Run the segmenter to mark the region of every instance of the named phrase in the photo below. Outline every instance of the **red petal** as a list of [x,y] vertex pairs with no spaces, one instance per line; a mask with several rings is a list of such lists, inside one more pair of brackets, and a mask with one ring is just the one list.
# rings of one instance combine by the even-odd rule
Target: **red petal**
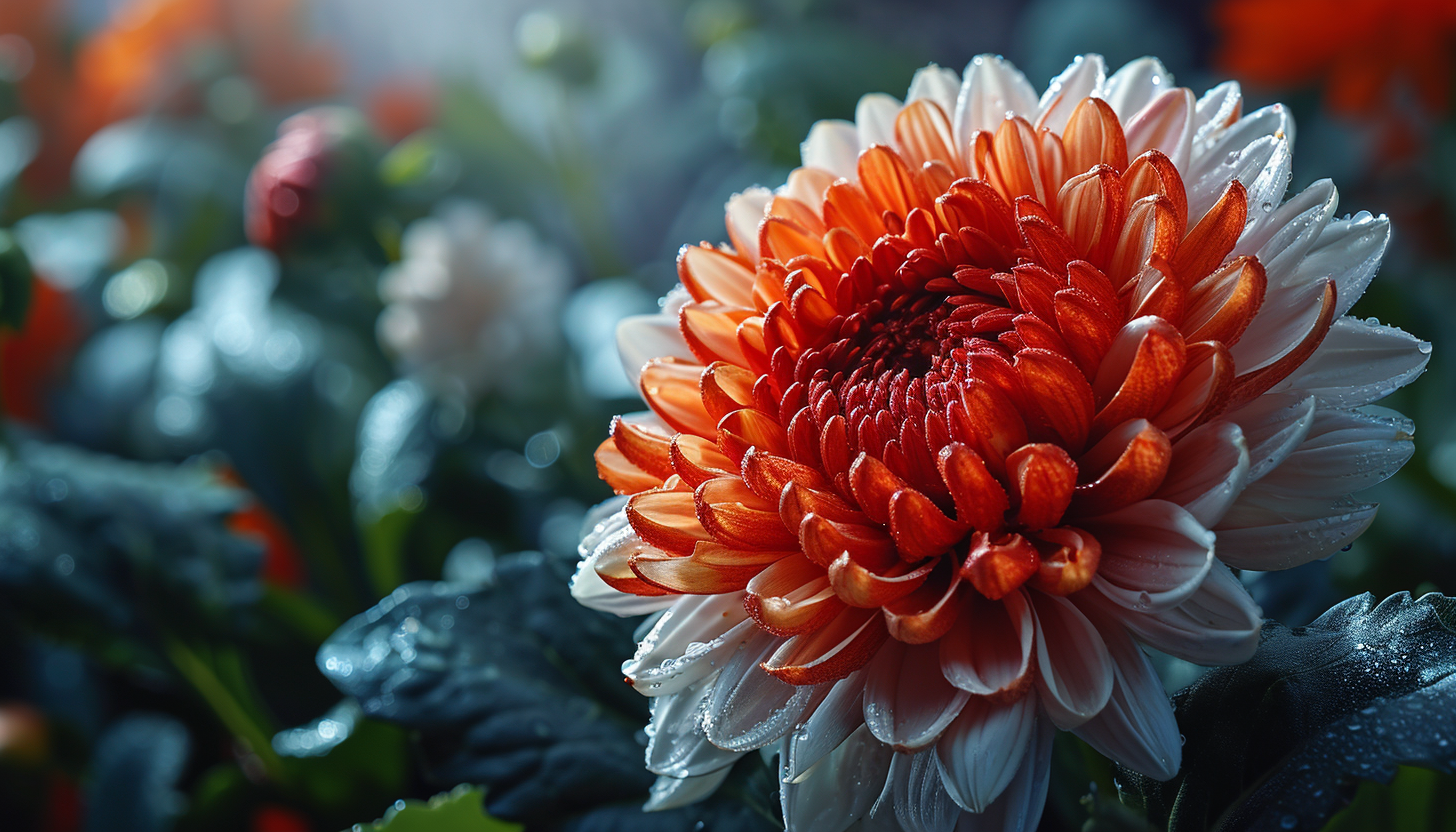
[[948,518],[927,496],[912,488],[907,487],[893,494],[889,503],[889,529],[902,558],[907,561],[914,562],[943,553],[965,536],[970,526]]
[[943,448],[938,457],[939,471],[955,503],[957,518],[969,528],[986,531],[997,529],[1004,523],[1005,513],[1009,508],[1009,499],[1004,489],[988,469],[978,453],[961,443],[950,443]]
[[991,600],[1000,600],[1018,588],[1038,571],[1039,554],[1032,543],[1019,534],[994,535],[978,532],[973,537],[969,553],[960,568],[960,574],[984,597]]
[[1218,201],[1179,244],[1173,263],[1174,272],[1185,285],[1192,285],[1212,272],[1232,250],[1243,231],[1248,211],[1246,192],[1242,184],[1236,179],[1231,181]]
[[865,608],[876,608],[909,594],[923,583],[939,561],[930,560],[917,567],[901,562],[893,565],[883,572],[876,572],[866,568],[846,553],[839,556],[828,568],[830,584],[840,599],[850,606]]
[[757,549],[797,549],[798,536],[786,528],[782,522],[775,503],[759,497],[738,477],[723,477],[710,480],[698,486],[693,495],[696,515],[704,529],[720,542],[734,548]]
[[1070,502],[1077,479],[1077,465],[1062,447],[1049,444],[1030,444],[1022,447],[1007,458],[1008,475],[1020,499],[1017,515],[1017,522],[1030,529],[1044,528],[1056,525]]
[[1091,582],[1100,561],[1101,545],[1094,536],[1080,529],[1064,526],[1039,532],[1035,535],[1040,544],[1041,559],[1037,574],[1030,579],[1031,586],[1049,594],[1067,596],[1086,587]]
[[679,254],[677,262],[679,276],[684,286],[696,301],[716,301],[733,306],[752,307],[752,290],[754,275],[734,257],[720,250],[705,245],[701,246],[684,246]]
[[876,611],[847,607],[832,620],[817,631],[791,638],[761,665],[766,672],[780,680],[797,686],[818,685],[844,678],[868,663],[888,635],[884,621]]
[[[1071,510],[1075,515],[1093,515],[1111,512],[1151,496],[1162,483],[1171,461],[1172,445],[1165,433],[1144,420],[1136,420],[1127,424],[1142,427],[1128,438],[1122,430],[1109,434],[1083,460],[1085,466],[1088,459],[1103,460],[1112,453],[1117,453],[1116,459],[1106,468],[1082,469],[1088,473],[1102,472],[1094,482],[1077,486]],[[1118,445],[1122,445],[1120,453],[1115,450]]]

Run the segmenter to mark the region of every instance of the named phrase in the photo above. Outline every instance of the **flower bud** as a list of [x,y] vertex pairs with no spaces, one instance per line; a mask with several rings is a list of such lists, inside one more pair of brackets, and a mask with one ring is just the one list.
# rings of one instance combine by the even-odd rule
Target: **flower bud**
[[280,124],[277,140],[268,147],[250,175],[245,196],[245,222],[248,239],[256,245],[281,253],[288,248],[317,244],[335,235],[367,230],[372,214],[371,207],[381,196],[377,168],[380,152],[377,142],[358,113],[342,107],[321,107],[303,111]]

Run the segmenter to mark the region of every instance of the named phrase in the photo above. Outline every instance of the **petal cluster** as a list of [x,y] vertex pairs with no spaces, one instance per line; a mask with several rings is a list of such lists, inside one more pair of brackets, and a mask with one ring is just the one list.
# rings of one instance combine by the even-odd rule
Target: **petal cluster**
[[1281,569],[1332,553],[1369,525],[1374,509],[1349,495],[1392,474],[1411,454],[1410,424],[1396,414],[1363,407],[1421,372],[1429,347],[1392,328],[1343,317],[1373,275],[1388,240],[1388,222],[1365,214],[1335,220],[1336,190],[1325,180],[1286,200],[1293,124],[1278,105],[1244,116],[1238,86],[1227,82],[1197,98],[1150,58],[1108,74],[1098,55],[1077,59],[1041,96],[1003,59],[978,57],[962,75],[933,66],[918,72],[905,99],[866,95],[853,122],[818,122],[803,145],[803,163],[779,190],[749,189],[727,204],[728,245],[686,246],[678,259],[681,284],[659,313],[622,322],[619,349],[650,410],[618,417],[596,454],[600,474],[622,497],[605,505],[586,537],[574,593],[586,604],[624,614],[666,609],[623,671],[654,702],[648,767],[662,776],[651,805],[672,806],[711,792],[738,754],[779,742],[789,829],[841,829],[866,814],[891,828],[1034,827],[1043,799],[1052,728],[1068,729],[1133,769],[1166,779],[1179,768],[1179,745],[1170,707],[1139,643],[1203,664],[1243,661],[1258,641],[1260,613],[1229,568]]
[[422,379],[434,390],[470,398],[504,382],[508,371],[555,346],[559,336],[558,312],[571,279],[566,257],[541,242],[529,226],[518,220],[497,221],[485,206],[464,200],[443,204],[433,215],[416,221],[404,231],[401,260],[387,269],[380,279],[380,294],[387,305],[377,324],[379,341],[395,355],[406,371]]

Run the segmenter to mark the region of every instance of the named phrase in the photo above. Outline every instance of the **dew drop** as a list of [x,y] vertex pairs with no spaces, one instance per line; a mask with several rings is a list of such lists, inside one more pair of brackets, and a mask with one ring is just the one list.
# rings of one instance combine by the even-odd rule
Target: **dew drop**
[[1292,830],[1298,827],[1298,819],[1292,814],[1290,815],[1284,815],[1280,821],[1280,828],[1287,830]]

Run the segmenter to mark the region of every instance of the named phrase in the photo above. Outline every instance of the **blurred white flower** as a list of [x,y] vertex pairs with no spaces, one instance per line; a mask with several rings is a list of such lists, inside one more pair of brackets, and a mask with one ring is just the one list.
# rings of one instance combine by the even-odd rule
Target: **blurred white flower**
[[570,280],[568,262],[559,251],[541,242],[527,224],[518,220],[496,220],[485,206],[475,202],[457,201],[440,205],[432,216],[412,223],[403,235],[401,260],[388,268],[381,277],[380,294],[386,305],[376,327],[381,344],[395,357],[402,372],[415,376],[436,392],[457,394],[469,398],[506,386],[519,377],[522,364],[556,349],[560,340],[558,313]]

